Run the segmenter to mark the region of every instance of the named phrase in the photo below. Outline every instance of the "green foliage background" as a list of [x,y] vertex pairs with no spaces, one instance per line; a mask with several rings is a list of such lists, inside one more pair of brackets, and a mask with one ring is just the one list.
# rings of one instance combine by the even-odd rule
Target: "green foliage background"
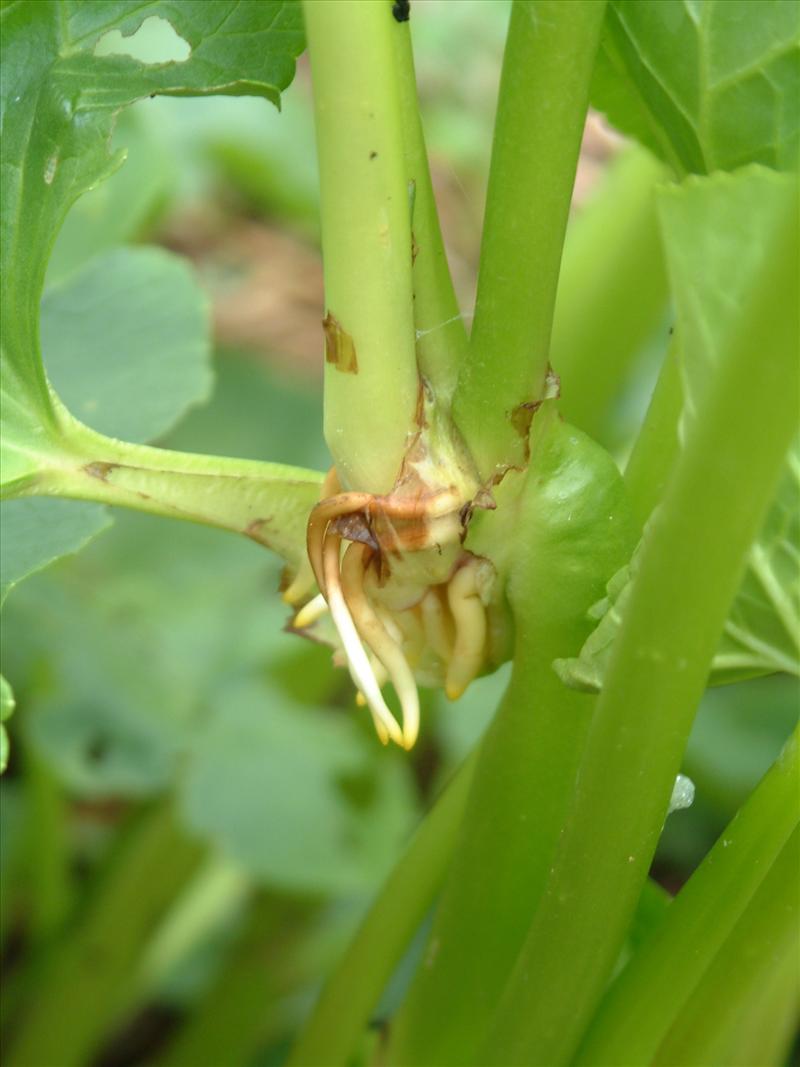
[[[103,508],[97,504],[27,497],[2,503],[3,672],[14,690],[12,762],[0,785],[0,931],[6,987],[2,1024],[20,1041],[8,1063],[242,1065],[281,1064],[318,990],[421,818],[486,728],[508,681],[508,667],[477,681],[456,705],[424,693],[424,735],[412,758],[379,747],[328,652],[283,631],[287,612],[277,598],[281,566],[254,543],[211,529]],[[132,442],[326,469],[319,380],[307,367],[214,342],[209,297],[229,283],[213,261],[194,264],[169,249],[178,223],[199,211],[223,232],[248,217],[314,248],[318,241],[318,193],[307,81],[302,71],[278,113],[249,92],[277,100],[302,41],[296,4],[271,3],[292,39],[277,49],[274,36],[253,40],[236,86],[225,75],[231,43],[218,29],[226,3],[136,5],[170,19],[196,50],[188,64],[163,66],[155,88],[170,95],[228,91],[234,98],[145,100],[122,112],[107,156],[113,111],[154,89],[152,62],[175,43],[163,22],[147,22],[134,41],[140,58],[103,53],[134,18],[124,4],[63,3],[70,46],[48,51],[55,23],[6,77],[13,99],[40,92],[41,123],[26,144],[24,181],[39,181],[57,159],[51,197],[38,212],[12,200],[3,223],[26,236],[2,299],[16,310],[3,386],[15,395],[40,334],[46,375],[71,412],[94,430]],[[622,131],[637,137],[678,173],[703,175],[751,162],[784,171],[796,157],[796,126],[788,125],[797,84],[795,5],[770,2],[770,40],[731,32],[719,4],[611,2],[592,97]],[[683,884],[775,759],[797,719],[796,498],[796,456],[782,483],[718,653],[725,678],[779,672],[706,692],[682,764],[697,788],[694,807],[668,818],[653,871],[671,891]],[[451,186],[454,236],[466,259],[475,258],[507,4],[491,0],[459,6],[456,16],[434,2],[420,10],[416,43],[430,147]],[[713,178],[728,195],[698,184],[660,202],[662,229],[673,235],[665,256],[684,346],[715,332],[725,316],[744,253],[757,260],[762,251],[737,224],[754,200],[768,216],[782,194],[779,179],[754,169],[743,179]],[[647,404],[673,312],[660,288],[613,395],[588,429],[622,461]],[[29,377],[27,410],[6,399],[4,472],[15,482],[35,476],[32,411],[55,426],[44,379]],[[625,572],[595,615],[603,618],[579,655],[559,668],[572,685],[600,690],[626,593]],[[402,1001],[424,949],[427,918],[388,985],[359,1055],[366,1063],[381,1022]],[[52,112],[77,86],[97,109],[79,134]],[[687,417],[714,369],[710,361],[680,363]],[[682,239],[717,209],[727,242],[703,249]],[[698,313],[685,249],[716,268]],[[29,133],[10,112],[4,150],[12,159]],[[663,46],[667,30],[684,57],[681,68]],[[79,49],[88,38],[104,41],[95,53]],[[4,680],[2,720],[13,705]],[[244,5],[239,34],[251,34]]]

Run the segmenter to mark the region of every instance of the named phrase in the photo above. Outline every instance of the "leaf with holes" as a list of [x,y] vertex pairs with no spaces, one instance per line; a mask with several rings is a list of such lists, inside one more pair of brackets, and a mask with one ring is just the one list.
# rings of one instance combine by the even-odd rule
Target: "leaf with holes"
[[[7,494],[30,488],[46,459],[58,454],[62,414],[49,393],[40,357],[38,315],[48,256],[69,207],[83,193],[116,170],[125,154],[108,152],[116,114],[127,105],[150,94],[201,95],[213,93],[262,95],[278,104],[280,91],[292,80],[295,59],[303,45],[299,5],[278,0],[236,5],[213,1],[173,3],[163,0],[141,3],[98,2],[89,4],[66,0],[62,3],[13,3],[2,10],[3,65],[2,108],[4,151],[2,178],[2,272],[3,342],[2,346],[3,480]],[[165,17],[192,49],[187,60],[148,65],[125,55],[96,55],[94,49],[101,37],[115,30],[129,36],[150,16]]]
[[[75,414],[100,431],[139,442],[164,433],[189,405],[207,396],[210,386],[208,313],[205,299],[188,271],[175,258],[154,250],[118,251],[87,265],[83,272],[47,293],[42,311],[41,337],[48,363],[45,373],[40,348],[40,299],[52,244],[72,203],[122,164],[125,151],[109,152],[116,115],[126,104],[155,93],[186,95],[254,93],[279,103],[279,91],[290,82],[303,40],[297,5],[275,1],[257,4],[201,3],[68,3],[14,3],[2,8],[2,104],[4,155],[2,178],[2,487],[5,498],[34,493],[45,469],[64,464],[67,427],[76,427],[50,389],[51,381]],[[109,523],[106,514],[94,505],[69,505],[59,501],[19,501],[4,504],[4,590],[61,555],[76,550]],[[126,55],[96,55],[98,41],[113,32],[130,35],[152,17],[166,18],[191,52],[186,61],[146,64]]]

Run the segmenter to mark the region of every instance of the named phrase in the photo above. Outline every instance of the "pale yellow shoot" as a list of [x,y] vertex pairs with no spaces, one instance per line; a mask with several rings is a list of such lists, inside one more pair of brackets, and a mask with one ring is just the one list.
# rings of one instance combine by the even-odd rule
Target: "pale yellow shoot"
[[454,700],[460,697],[472,680],[478,675],[484,662],[487,632],[486,613],[478,591],[477,580],[479,561],[474,559],[464,564],[451,579],[447,588],[448,600],[455,625],[455,640],[452,655],[448,664],[445,687],[448,698]]

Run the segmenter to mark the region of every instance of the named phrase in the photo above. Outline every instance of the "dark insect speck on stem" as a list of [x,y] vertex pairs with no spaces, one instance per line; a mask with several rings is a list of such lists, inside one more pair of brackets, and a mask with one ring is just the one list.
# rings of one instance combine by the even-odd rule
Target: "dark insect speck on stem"
[[397,0],[393,3],[392,12],[394,17],[397,22],[404,22],[409,20],[410,16],[410,0]]
[[369,159],[372,160],[376,159],[378,155],[377,151],[373,150],[372,150],[369,155]]

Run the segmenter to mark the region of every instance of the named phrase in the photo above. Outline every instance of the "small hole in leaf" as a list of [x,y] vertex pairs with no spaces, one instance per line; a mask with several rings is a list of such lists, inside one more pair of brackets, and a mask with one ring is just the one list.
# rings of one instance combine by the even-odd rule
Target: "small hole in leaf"
[[191,54],[191,48],[187,41],[178,34],[167,20],[158,16],[151,16],[144,20],[136,32],[128,36],[123,36],[119,30],[111,30],[100,38],[94,50],[94,54],[99,56],[126,55],[146,64],[162,64],[170,62],[184,62]]

